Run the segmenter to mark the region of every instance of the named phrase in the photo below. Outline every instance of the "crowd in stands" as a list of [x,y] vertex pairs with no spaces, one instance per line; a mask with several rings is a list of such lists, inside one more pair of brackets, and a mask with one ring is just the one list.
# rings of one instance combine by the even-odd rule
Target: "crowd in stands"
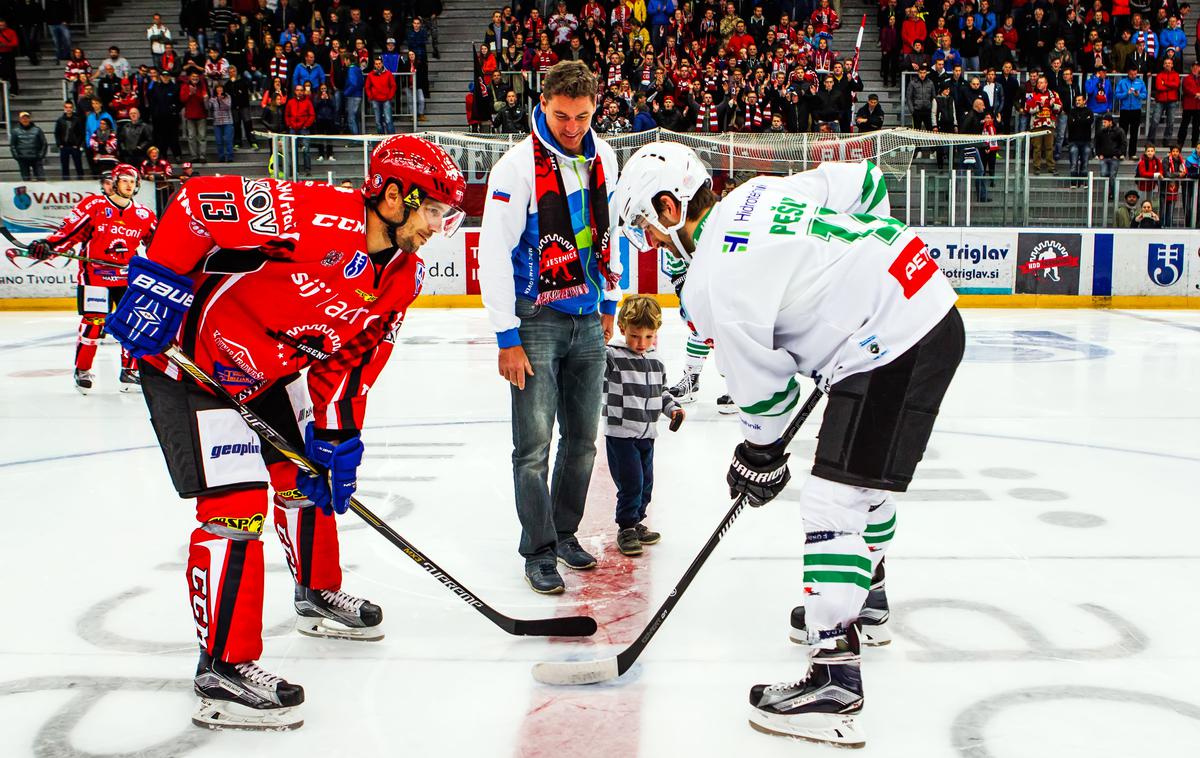
[[[63,66],[66,100],[52,132],[64,179],[76,174],[98,176],[119,162],[140,166],[146,177],[163,178],[174,174],[173,162],[206,163],[210,125],[219,162],[233,162],[235,149],[257,149],[255,129],[303,135],[356,134],[366,131],[365,105],[369,105],[378,134],[394,132],[393,114],[400,97],[414,97],[421,121],[429,92],[428,57],[437,57],[437,18],[442,8],[440,0],[419,0],[403,3],[361,2],[362,8],[334,0],[183,0],[174,27],[158,12],[149,20],[144,47],[126,54],[116,45],[93,57],[54,33],[58,64]],[[36,66],[39,42],[28,24],[31,3],[47,22],[61,18],[59,0],[48,0],[44,12],[39,0],[0,0],[0,77],[9,82],[11,95],[20,92],[14,62],[17,51],[26,52]],[[311,170],[310,140],[299,140],[299,158],[306,172]],[[317,141],[317,160],[335,160],[328,141]],[[41,156],[28,164],[29,179],[42,176]],[[5,21],[20,18],[19,34]]]
[[834,49],[832,33],[841,27],[840,0],[803,0],[766,3],[658,0],[555,0],[552,9],[539,1],[495,10],[479,39],[477,79],[468,96],[467,117],[472,128],[518,133],[529,129],[529,113],[540,76],[559,60],[581,60],[592,68],[603,85],[594,125],[600,133],[617,134],[661,127],[675,131],[772,133],[865,131],[882,128],[885,115],[877,97],[855,103],[863,87],[852,56]]

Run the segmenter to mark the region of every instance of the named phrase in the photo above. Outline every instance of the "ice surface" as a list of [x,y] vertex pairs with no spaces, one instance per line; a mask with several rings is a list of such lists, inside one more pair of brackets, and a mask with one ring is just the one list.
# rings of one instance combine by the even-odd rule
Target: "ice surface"
[[[121,755],[254,756],[779,756],[831,754],[832,749],[761,735],[746,725],[748,687],[802,675],[802,651],[787,641],[788,612],[800,599],[802,533],[795,502],[813,449],[819,411],[793,444],[796,481],[778,502],[744,513],[632,672],[611,684],[576,689],[538,686],[528,673],[532,662],[612,654],[634,639],[728,507],[723,477],[738,425],[714,410],[724,385],[711,364],[680,433],[661,432],[650,524],[665,536],[639,560],[614,551],[613,490],[600,448],[582,542],[603,554],[599,572],[566,574],[569,592],[558,598],[535,597],[523,582],[511,483],[508,388],[496,374],[495,347],[481,310],[413,310],[370,404],[360,499],[478,595],[508,615],[532,617],[587,611],[602,625],[593,641],[510,638],[425,575],[413,562],[348,513],[341,521],[345,588],[384,606],[388,635],[380,644],[319,641],[290,632],[290,582],[277,541],[267,532],[266,668],[306,686],[305,727],[287,734],[210,733],[190,726],[195,645],[182,572],[193,507],[175,497],[139,397],[117,393],[117,348],[107,343],[97,356],[97,389],[87,398],[76,395],[69,377],[77,318],[64,314],[0,313],[0,492],[6,515],[0,537],[4,611],[0,612],[0,756]],[[897,537],[887,562],[896,642],[865,654],[867,756],[1191,756],[1200,754],[1200,664],[1194,639],[1200,620],[1195,588],[1200,522],[1194,485],[1200,475],[1200,312],[967,311],[969,349],[913,487],[900,501]],[[672,382],[682,369],[684,326],[670,313],[660,339]]]

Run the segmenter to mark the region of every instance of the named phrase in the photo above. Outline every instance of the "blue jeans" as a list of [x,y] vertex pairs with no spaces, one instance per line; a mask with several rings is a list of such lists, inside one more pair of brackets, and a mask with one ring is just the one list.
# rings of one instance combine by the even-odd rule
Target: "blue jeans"
[[1111,180],[1115,180],[1119,169],[1120,161],[1115,158],[1100,158],[1100,174],[1102,178],[1106,178]]
[[65,61],[70,58],[71,50],[71,34],[68,25],[62,24],[49,26],[53,38],[56,50],[56,56],[58,61]]
[[1091,143],[1085,141],[1081,142],[1073,142],[1069,143],[1069,150],[1071,170],[1071,176],[1082,177],[1087,176],[1087,165],[1091,157]]
[[[602,407],[602,391],[606,354],[599,314],[572,316],[518,297],[515,314],[520,318],[519,336],[535,375],[527,377],[523,391],[511,386],[514,487],[517,513],[523,529],[518,550],[528,561],[554,560],[557,541],[573,537],[582,518],[595,456],[595,444]],[[548,462],[556,416],[560,433],[552,479],[547,486]]]
[[376,101],[372,100],[371,103],[378,134],[393,134],[392,109],[392,101]]
[[223,124],[221,125],[214,125],[214,132],[216,144],[217,157],[218,161],[233,161],[233,124]]
[[[296,148],[297,159],[303,171],[307,173],[311,171],[310,139],[304,138],[298,138]],[[290,131],[294,135],[306,135],[310,134],[310,129],[294,129]]]
[[363,125],[361,122],[362,116],[361,112],[362,97],[345,96],[344,101],[345,101],[346,119],[349,133],[356,135],[361,133]]
[[620,438],[606,435],[606,451],[610,472],[617,487],[617,497],[615,521],[620,529],[631,528],[645,519],[648,506],[652,497],[654,439]]

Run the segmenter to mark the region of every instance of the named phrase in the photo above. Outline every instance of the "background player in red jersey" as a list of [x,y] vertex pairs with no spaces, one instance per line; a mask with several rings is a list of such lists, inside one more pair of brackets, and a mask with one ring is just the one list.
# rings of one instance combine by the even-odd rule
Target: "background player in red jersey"
[[[139,172],[133,166],[122,164],[115,167],[102,185],[102,194],[88,196],[79,202],[57,230],[48,237],[29,244],[29,254],[43,260],[77,245],[89,261],[80,263],[77,305],[81,320],[75,358],[74,382],[76,387],[84,396],[92,389],[95,380],[91,370],[95,354],[103,336],[107,316],[120,300],[126,289],[126,267],[140,244],[148,243],[157,219],[154,212],[132,199],[140,186]],[[122,349],[120,380],[122,391],[137,390],[140,384],[136,360]]]
[[[274,491],[274,523],[295,580],[296,628],[306,635],[358,640],[381,640],[382,610],[376,605],[343,592],[334,512],[343,514],[355,489],[367,392],[392,351],[395,335],[424,278],[424,266],[415,253],[433,234],[452,234],[461,222],[465,179],[443,149],[413,136],[387,138],[375,150],[361,191],[321,184],[242,179],[236,176],[198,177],[186,183],[168,206],[145,257],[130,260],[128,292],[108,321],[110,332],[137,357],[145,356],[142,379],[147,405],[174,484],[181,497],[195,497],[199,527],[192,533],[186,579],[201,652],[194,687],[202,702],[192,721],[202,726],[281,729],[299,727],[303,689],[264,671],[255,662],[262,653],[263,554],[260,536],[266,519],[268,482]],[[159,355],[173,340],[230,392],[291,441],[327,475],[305,475],[257,437],[236,412]]]

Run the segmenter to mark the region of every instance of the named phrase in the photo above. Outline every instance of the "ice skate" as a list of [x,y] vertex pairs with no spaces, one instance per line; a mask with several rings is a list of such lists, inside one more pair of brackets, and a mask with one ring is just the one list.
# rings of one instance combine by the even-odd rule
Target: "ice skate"
[[699,381],[700,375],[689,371],[685,371],[684,375],[677,384],[667,390],[679,403],[684,404],[694,402],[699,389]]
[[364,641],[375,641],[383,639],[384,633],[381,624],[383,615],[380,607],[363,599],[349,595],[341,591],[315,590],[296,584],[294,599],[294,604],[297,615],[296,629],[306,636]]
[[[890,614],[885,587],[884,563],[881,562],[875,572],[867,599],[856,621],[861,637],[861,644],[870,648],[889,644],[892,640],[888,623]],[[793,642],[803,645],[809,644],[808,633],[805,624],[805,606],[798,606],[792,610],[789,637]]]
[[865,735],[858,722],[864,700],[859,657],[859,638],[852,626],[834,649],[818,651],[814,656],[807,676],[803,680],[770,685],[755,685],[750,692],[750,725],[759,732],[850,748],[859,748],[865,746]]
[[230,729],[280,731],[298,728],[304,723],[296,708],[305,701],[302,686],[292,684],[263,670],[254,662],[232,664],[219,661],[202,652],[194,682],[195,691],[201,702],[192,718],[193,724],[212,729]]
[[122,369],[119,376],[120,387],[120,391],[124,393],[141,392],[141,384],[139,372],[135,369]]
[[729,394],[724,394],[718,398],[716,402],[718,412],[723,415],[728,415],[737,413],[739,409],[738,407]]
[[74,370],[74,381],[76,390],[82,395],[87,396],[93,387],[94,379],[94,374],[90,371],[79,369]]

